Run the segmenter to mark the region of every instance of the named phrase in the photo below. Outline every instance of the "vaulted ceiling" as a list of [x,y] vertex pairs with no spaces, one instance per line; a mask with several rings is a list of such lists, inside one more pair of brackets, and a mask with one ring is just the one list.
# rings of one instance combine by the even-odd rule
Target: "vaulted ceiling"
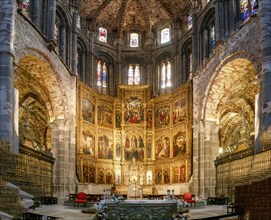
[[182,19],[188,15],[191,10],[192,9],[198,6],[197,0],[82,0],[80,7],[80,18],[86,18],[94,23],[111,30],[116,28],[119,29],[127,29],[133,27],[138,27],[145,28],[145,30],[149,30],[153,27],[168,23],[173,25],[177,22],[181,22]]

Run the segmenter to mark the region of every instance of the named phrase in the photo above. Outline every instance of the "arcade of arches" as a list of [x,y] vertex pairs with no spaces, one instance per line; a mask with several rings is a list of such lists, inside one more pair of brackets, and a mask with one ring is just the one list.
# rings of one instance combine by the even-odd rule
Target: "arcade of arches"
[[[8,200],[4,194],[19,195],[4,186],[9,182],[38,198],[45,196],[54,196],[62,203],[70,193],[82,191],[90,194],[101,193],[114,185],[120,193],[127,194],[129,186],[135,182],[143,188],[143,194],[166,194],[167,189],[173,189],[177,195],[190,191],[200,199],[224,195],[233,203],[236,199],[236,187],[271,178],[271,94],[271,53],[270,36],[271,4],[269,0],[256,1],[244,0],[229,1],[217,0],[150,1],[114,0],[103,1],[81,0],[38,1],[32,0],[4,0],[0,5],[0,16],[7,19],[0,19],[0,149],[1,153],[0,168],[0,209],[14,216],[20,216],[24,209],[13,207],[19,205]],[[249,4],[248,8],[243,7],[245,3]]]

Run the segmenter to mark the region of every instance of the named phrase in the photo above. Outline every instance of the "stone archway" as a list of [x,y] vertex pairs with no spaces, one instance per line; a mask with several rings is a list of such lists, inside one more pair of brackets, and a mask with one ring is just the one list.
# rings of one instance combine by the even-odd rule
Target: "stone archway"
[[259,90],[259,86],[256,80],[256,74],[254,66],[248,59],[242,58],[238,58],[231,60],[221,67],[210,83],[210,85],[205,103],[204,114],[205,120],[214,121],[218,127],[219,134],[217,146],[221,146],[224,147],[224,151],[232,152],[240,150],[253,145],[253,137],[255,129],[254,127],[255,109],[255,97]]
[[[256,69],[250,60],[254,60],[247,54],[235,54],[226,58],[219,64],[214,72],[209,72],[208,82],[204,85],[195,85],[195,91],[201,92],[200,88],[206,86],[204,94],[194,94],[194,107],[198,107],[198,112],[194,113],[195,122],[194,123],[194,142],[193,147],[194,167],[193,171],[194,175],[194,187],[202,197],[215,196],[216,171],[214,161],[219,154],[219,146],[225,147],[225,151],[233,151],[240,150],[253,145],[254,120],[255,116],[255,96],[259,91],[259,85],[257,81],[257,77]],[[201,97],[202,101],[198,98]]]
[[[74,156],[75,152],[75,137],[76,101],[76,82],[74,77],[70,76],[68,72],[64,66],[60,64],[58,65],[39,51],[32,49],[25,49],[16,56],[15,65],[15,86],[19,91],[19,104],[24,116],[31,115],[32,135],[35,144],[38,140],[39,146],[51,152],[55,160],[53,171],[53,178],[51,182],[53,183],[53,194],[60,199],[65,197],[70,191],[75,192],[75,160]],[[30,144],[36,151],[41,149],[35,145]],[[35,120],[36,117],[40,120]],[[28,112],[26,115],[26,109]]]

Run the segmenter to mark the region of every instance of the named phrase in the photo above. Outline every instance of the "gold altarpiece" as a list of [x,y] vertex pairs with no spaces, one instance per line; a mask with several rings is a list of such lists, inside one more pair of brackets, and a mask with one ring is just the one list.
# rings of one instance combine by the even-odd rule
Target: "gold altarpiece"
[[98,93],[80,82],[78,88],[77,115],[78,126],[77,145],[77,175],[81,183],[110,184],[114,184],[120,187],[127,186],[136,182],[141,185],[161,185],[177,183],[185,183],[189,181],[191,176],[192,142],[192,93],[190,84],[186,84],[174,91],[173,93],[155,98],[150,98],[149,85],[119,85],[117,98]]

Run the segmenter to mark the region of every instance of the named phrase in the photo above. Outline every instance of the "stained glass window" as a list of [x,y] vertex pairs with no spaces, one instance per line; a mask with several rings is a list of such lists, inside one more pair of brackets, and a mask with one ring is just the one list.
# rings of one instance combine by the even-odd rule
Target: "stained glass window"
[[252,4],[250,5],[252,5],[251,9],[252,7],[252,12],[251,16],[253,16],[257,15],[258,9],[258,0],[252,0]]
[[102,60],[99,60],[97,64],[97,85],[98,87],[102,87],[106,88],[107,86],[107,76],[108,72],[106,63]]
[[189,73],[192,73],[192,52],[190,52],[189,57]]
[[29,17],[30,0],[17,0],[17,6],[26,17]]
[[99,41],[106,43],[107,43],[107,30],[105,28],[101,27],[99,29]]
[[101,86],[102,84],[102,70],[101,72],[102,67],[101,60],[99,60],[97,66],[97,86]]
[[247,21],[248,20],[250,15],[249,10],[249,4],[248,0],[240,0],[241,6],[241,13],[243,22]]
[[170,87],[172,86],[171,77],[171,63],[169,61],[165,62],[163,61],[160,66],[160,70],[161,84],[161,88],[165,88]]
[[138,64],[132,65],[134,64],[130,64],[129,66],[128,73],[128,85],[136,85],[140,84],[140,65]]
[[81,28],[80,19],[80,15],[78,15],[77,22],[77,27],[80,28]]
[[171,87],[171,66],[170,62],[167,62],[167,77],[166,81],[167,79],[166,83],[166,87]]
[[193,24],[192,23],[192,16],[190,14],[187,19],[188,19],[188,29],[191,29]]
[[165,43],[170,41],[170,32],[169,28],[166,28],[162,30],[161,33],[161,44]]
[[107,64],[103,63],[102,74],[102,85],[103,87],[107,87],[107,83],[106,79],[107,75],[107,70],[106,65]]
[[139,41],[138,38],[139,40],[139,35],[136,33],[131,33],[130,36],[130,47],[138,47],[139,43]]
[[210,40],[209,38],[210,42],[210,46],[212,50],[213,49],[215,44],[215,30],[214,26],[211,26],[210,31],[210,36],[209,34]]

